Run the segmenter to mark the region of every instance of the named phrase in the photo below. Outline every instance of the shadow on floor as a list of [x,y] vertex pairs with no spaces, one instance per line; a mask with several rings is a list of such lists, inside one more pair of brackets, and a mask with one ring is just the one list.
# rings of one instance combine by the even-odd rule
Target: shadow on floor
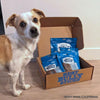
[[39,68],[39,66],[37,61],[31,61],[28,66],[29,66],[29,69],[30,73],[29,71],[31,78],[33,86],[34,84],[37,88],[38,87],[42,89],[44,89],[42,87],[41,80],[39,74],[38,66]]
[[11,95],[10,88],[10,80],[9,82],[10,79],[7,72],[3,71],[0,71],[0,93],[4,94],[5,95]]
[[[25,82],[32,85],[32,89],[33,88],[37,87],[43,89],[41,84],[41,80],[39,76],[38,69],[38,65],[37,61],[31,61],[28,65],[25,70]],[[7,72],[1,71],[0,72],[0,93],[4,95],[8,95],[11,96],[12,95],[11,92],[10,86],[11,87],[10,81],[10,77],[9,77]],[[19,86],[17,86],[17,89],[21,89],[21,87]]]

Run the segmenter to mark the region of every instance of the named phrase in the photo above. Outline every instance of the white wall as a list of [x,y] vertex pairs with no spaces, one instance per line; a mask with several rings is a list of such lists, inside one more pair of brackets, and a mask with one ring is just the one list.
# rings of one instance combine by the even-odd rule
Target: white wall
[[[37,8],[43,10],[47,17],[48,16],[76,16],[80,17],[81,20],[83,25],[83,29],[84,39],[85,49],[82,51],[81,52],[84,57],[84,51],[93,54],[92,56],[87,56],[86,54],[87,59],[94,59],[94,58],[94,54],[96,56],[95,59],[100,59],[100,27],[100,0],[1,0],[3,13],[4,20],[4,24],[5,23],[7,19],[11,14],[16,13],[20,13],[28,11],[33,8]],[[6,33],[13,32],[13,30],[12,28],[8,28],[7,30],[6,28]],[[94,53],[97,52],[99,53]]]

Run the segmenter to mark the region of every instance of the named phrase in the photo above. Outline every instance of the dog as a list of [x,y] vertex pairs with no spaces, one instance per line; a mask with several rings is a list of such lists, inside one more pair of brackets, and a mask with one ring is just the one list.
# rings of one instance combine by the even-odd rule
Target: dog
[[11,34],[3,35],[0,36],[0,53],[1,51],[0,58],[0,70],[3,69],[8,69],[8,75],[10,76],[11,82],[12,92],[14,96],[20,96],[22,92],[22,90],[17,90],[16,87],[17,82],[19,79],[19,82],[21,85],[23,89],[29,89],[31,86],[29,84],[25,84],[24,77],[24,72],[25,68],[30,61],[33,57],[33,53],[35,50],[40,37],[40,28],[41,24],[40,23],[40,19],[43,17],[45,17],[44,13],[40,10],[36,9],[32,9],[31,11],[24,13],[22,13],[18,15],[14,14],[9,17],[6,23],[6,28],[9,24],[9,26],[13,26],[16,30],[16,32]]

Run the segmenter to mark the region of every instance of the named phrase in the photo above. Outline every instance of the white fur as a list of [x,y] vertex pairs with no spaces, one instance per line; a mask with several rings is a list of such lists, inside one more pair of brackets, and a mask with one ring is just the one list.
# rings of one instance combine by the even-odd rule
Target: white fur
[[33,53],[36,48],[36,45],[38,41],[39,37],[36,39],[32,41],[27,41],[29,40],[25,41],[24,38],[25,37],[20,37],[19,35],[15,33],[15,34],[8,35],[8,37],[10,40],[12,44],[13,57],[11,62],[10,63],[9,70],[10,68],[9,73],[9,74],[11,78],[12,83],[11,86],[12,84],[13,93],[15,96],[19,96],[22,92],[18,90],[16,90],[16,85],[18,78],[20,79],[20,83],[21,83],[23,89],[27,89],[30,88],[30,85],[25,84],[24,79],[24,71],[25,67],[33,57]]
[[33,18],[32,20],[33,17],[31,16],[33,16],[31,12],[28,12],[20,14],[21,19],[23,19],[27,24],[25,29],[23,33],[24,33],[25,37],[30,38],[31,38],[29,34],[30,30],[30,29],[33,25],[36,29],[37,28],[39,34],[40,32],[40,24],[38,25],[32,22]]
[[19,81],[23,89],[27,89],[31,87],[30,86],[29,84],[25,84],[24,77],[24,70],[26,65],[27,67],[27,65],[31,59],[32,57],[33,59],[33,53],[36,48],[37,43],[39,39],[39,36],[38,36],[35,38],[31,38],[29,34],[29,31],[32,26],[36,27],[38,31],[39,35],[40,33],[40,26],[35,24],[35,23],[32,22],[32,15],[29,11],[28,13],[24,13],[19,16],[23,18],[21,19],[24,19],[27,23],[27,25],[23,33],[24,33],[24,36],[23,36],[18,33],[18,29],[16,29],[17,32],[10,34],[9,34],[6,36],[10,39],[11,43],[13,56],[12,59],[9,64],[9,75],[11,78],[11,83],[12,91],[14,96],[19,96],[22,92],[21,90],[17,90],[16,87],[16,85],[19,78]]

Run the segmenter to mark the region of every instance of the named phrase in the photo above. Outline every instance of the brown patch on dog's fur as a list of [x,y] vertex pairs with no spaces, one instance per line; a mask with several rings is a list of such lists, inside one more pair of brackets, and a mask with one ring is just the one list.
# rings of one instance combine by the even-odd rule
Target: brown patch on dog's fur
[[27,25],[27,22],[24,20],[23,20],[18,14],[16,18],[15,25],[16,29],[18,29],[17,32],[18,30],[18,34],[23,35],[24,35],[23,31],[27,28],[26,27],[22,28],[20,26],[20,22],[24,21],[24,23],[25,21]]
[[[26,25],[28,24],[27,23],[26,21],[22,20],[19,22],[19,27],[21,22],[22,22],[26,23]],[[22,28],[25,28],[26,26],[25,26],[25,27]]]
[[[19,28],[20,31],[19,34],[24,35],[24,33],[22,32],[21,31],[24,30],[26,27],[26,26],[22,28],[20,27],[20,24],[22,21],[26,23],[27,26],[27,22],[21,19],[20,19],[21,21],[18,21],[18,23],[16,24],[16,27]],[[22,29],[20,30],[20,28]],[[17,24],[19,24],[17,25]],[[17,19],[18,20],[18,19]]]
[[36,14],[35,13],[32,17],[33,19],[36,18],[38,19],[38,22],[34,24],[40,25],[40,17]]
[[32,16],[33,14],[32,18],[37,18],[38,19],[38,23],[36,23],[34,24],[40,25],[40,18],[43,16],[41,16],[32,9]]
[[2,35],[0,37],[0,64],[5,65],[10,62],[10,61],[12,58],[12,54],[11,43],[9,39],[6,37],[8,36]]
[[6,23],[6,28],[9,24],[9,26],[14,26],[15,28],[15,22],[16,14],[12,14],[14,15],[11,15],[8,19]]
[[32,11],[38,14],[40,18],[43,17],[45,17],[45,14],[43,13],[44,12],[38,9],[32,9]]

